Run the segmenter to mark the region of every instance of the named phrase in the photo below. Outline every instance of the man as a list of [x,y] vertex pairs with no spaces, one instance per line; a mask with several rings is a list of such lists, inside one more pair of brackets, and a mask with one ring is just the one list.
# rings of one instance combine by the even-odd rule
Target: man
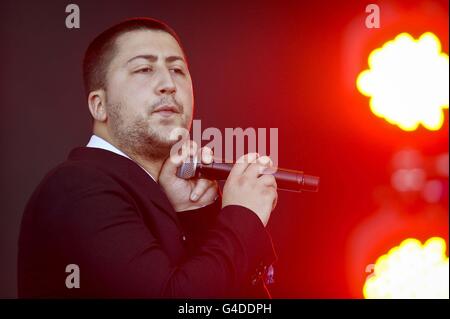
[[[34,192],[25,210],[19,242],[19,297],[132,297],[147,298],[170,297],[196,298],[235,297],[267,297],[263,276],[275,258],[270,238],[265,229],[277,196],[275,179],[272,175],[261,175],[262,170],[270,164],[267,157],[258,158],[258,154],[248,154],[235,164],[224,186],[221,204],[217,192],[217,183],[206,179],[182,180],[175,175],[177,169],[186,158],[197,154],[189,142],[180,156],[168,157],[175,142],[170,133],[177,129],[189,129],[193,111],[193,88],[186,57],[175,32],[162,22],[144,17],[122,22],[99,35],[90,45],[85,56],[83,67],[89,110],[93,119],[93,135],[87,146],[73,149],[67,160],[49,173]],[[79,285],[68,285],[67,265],[76,265]],[[203,149],[199,154],[204,164],[212,161],[211,150]]]

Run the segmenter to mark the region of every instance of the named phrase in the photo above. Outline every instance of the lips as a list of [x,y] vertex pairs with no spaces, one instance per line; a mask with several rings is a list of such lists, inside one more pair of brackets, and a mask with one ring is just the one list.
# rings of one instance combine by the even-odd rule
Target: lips
[[176,113],[176,114],[180,113],[179,108],[173,105],[162,105],[158,107],[151,113],[165,113],[169,114],[172,113]]

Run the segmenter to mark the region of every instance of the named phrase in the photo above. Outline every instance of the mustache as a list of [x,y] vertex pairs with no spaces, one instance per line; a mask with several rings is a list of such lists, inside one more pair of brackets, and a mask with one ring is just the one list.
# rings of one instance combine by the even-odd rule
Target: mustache
[[172,105],[176,106],[180,114],[184,113],[184,109],[183,105],[179,102],[173,97],[163,97],[163,98],[156,102],[151,105],[151,108],[150,113],[151,113],[158,107],[164,105]]

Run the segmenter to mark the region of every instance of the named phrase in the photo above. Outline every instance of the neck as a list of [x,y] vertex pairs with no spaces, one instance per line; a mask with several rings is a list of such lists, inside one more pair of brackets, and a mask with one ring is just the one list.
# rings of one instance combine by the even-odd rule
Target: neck
[[157,181],[158,181],[160,172],[165,159],[151,159],[151,160],[135,154],[129,153],[128,153],[124,151],[131,159],[137,163],[144,169]]
[[124,153],[131,159],[139,165],[145,170],[158,182],[160,172],[165,159],[161,158],[162,159],[152,158],[148,158],[135,153],[130,150],[125,146],[119,145],[119,143],[111,136],[107,130],[100,127],[94,125],[93,133],[97,136],[103,139]]

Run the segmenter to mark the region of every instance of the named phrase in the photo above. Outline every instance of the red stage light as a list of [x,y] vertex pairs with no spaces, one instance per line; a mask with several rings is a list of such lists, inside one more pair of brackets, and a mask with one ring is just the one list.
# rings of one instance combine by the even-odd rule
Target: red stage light
[[426,241],[423,246],[419,240],[410,238],[403,241],[400,245],[390,249],[388,253],[378,258],[373,268],[374,272],[367,279],[364,286],[363,291],[365,298],[393,298],[397,299],[424,298],[449,298],[449,259],[446,255],[446,244],[444,239],[438,237],[434,237]]
[[384,118],[390,123],[398,126],[405,131],[417,130],[419,123],[429,130],[437,130],[442,127],[444,116],[442,108],[449,108],[449,59],[447,54],[441,52],[441,45],[439,40],[432,32],[426,32],[417,40],[407,33],[400,34],[393,40],[387,42],[380,48],[375,49],[369,56],[369,69],[360,73],[356,81],[358,90],[363,94],[370,97],[370,106],[373,113],[378,116]]

